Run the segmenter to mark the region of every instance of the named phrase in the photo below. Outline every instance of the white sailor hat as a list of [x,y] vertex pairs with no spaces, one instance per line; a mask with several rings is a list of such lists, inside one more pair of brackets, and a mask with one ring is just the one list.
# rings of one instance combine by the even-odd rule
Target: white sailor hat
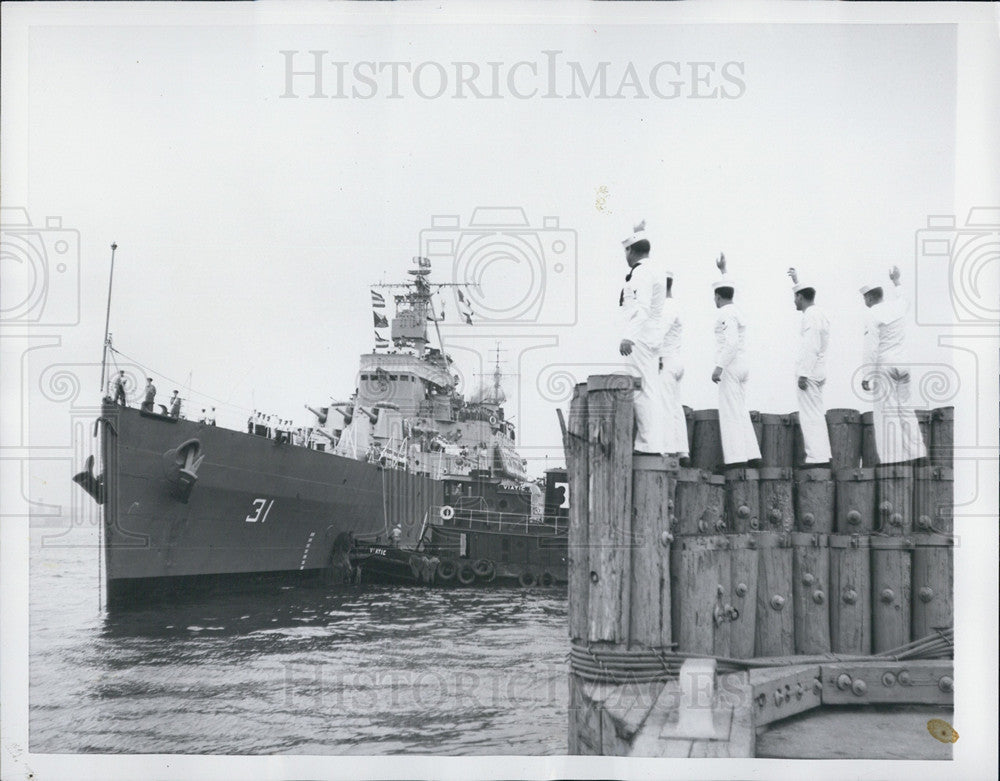
[[732,288],[735,292],[736,286],[734,279],[728,276],[723,276],[710,283],[714,292],[720,288]]
[[671,270],[667,269],[664,270],[665,278],[669,279],[673,279],[674,278],[674,274]]
[[633,234],[622,241],[623,247],[627,249],[638,242],[647,239],[645,232],[645,220],[642,220],[641,222],[634,226]]
[[859,288],[861,294],[865,295],[873,290],[882,288],[883,284],[880,282],[874,282],[869,284],[866,284]]
[[810,288],[814,290],[816,289],[814,284],[810,282],[806,281],[807,282],[799,282],[793,286],[793,292],[798,293],[806,289]]

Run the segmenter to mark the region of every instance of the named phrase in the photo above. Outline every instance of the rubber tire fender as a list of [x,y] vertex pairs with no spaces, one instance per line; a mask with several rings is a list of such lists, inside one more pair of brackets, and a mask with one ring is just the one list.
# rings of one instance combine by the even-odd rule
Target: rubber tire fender
[[496,568],[494,563],[488,559],[479,559],[474,562],[473,567],[476,577],[486,583],[492,582],[496,576]]
[[445,559],[440,562],[436,572],[437,578],[443,582],[448,582],[454,579],[458,571],[458,567],[455,561],[450,559]]
[[471,585],[476,580],[476,574],[472,563],[464,560],[458,568],[457,577],[459,583],[465,586]]

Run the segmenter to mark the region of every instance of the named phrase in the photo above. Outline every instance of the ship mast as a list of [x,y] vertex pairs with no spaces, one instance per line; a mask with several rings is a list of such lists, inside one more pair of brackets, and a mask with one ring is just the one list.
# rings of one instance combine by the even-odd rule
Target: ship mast
[[423,357],[429,342],[427,331],[427,320],[433,320],[443,357],[445,350],[438,319],[434,314],[432,298],[433,291],[445,287],[465,287],[457,283],[429,283],[428,278],[431,272],[431,262],[429,258],[417,256],[412,261],[418,267],[409,270],[409,274],[416,278],[411,281],[402,283],[376,283],[371,288],[397,289],[401,288],[405,291],[394,295],[397,311],[392,320],[391,337],[393,344],[399,347],[410,347],[414,349],[418,357]]
[[111,248],[111,262],[109,278],[109,284],[107,301],[105,331],[101,371],[101,394],[106,393],[105,384],[106,369],[108,350],[110,343],[109,326],[111,299],[113,279],[115,252],[117,248],[117,244],[112,241]]

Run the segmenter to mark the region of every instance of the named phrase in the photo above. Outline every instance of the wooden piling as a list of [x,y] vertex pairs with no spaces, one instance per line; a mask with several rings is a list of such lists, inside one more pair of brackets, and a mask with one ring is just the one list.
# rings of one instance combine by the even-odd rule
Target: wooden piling
[[728,535],[730,550],[730,589],[723,610],[729,604],[733,609],[723,616],[730,620],[729,634],[730,656],[741,659],[752,658],[755,651],[757,588],[759,557],[756,533]]
[[791,538],[793,553],[793,613],[795,654],[817,654],[830,652],[829,557],[828,537],[824,534],[792,533]]
[[591,375],[588,379],[588,414],[589,505],[588,530],[589,558],[588,641],[623,643],[628,637],[631,566],[629,547],[631,539],[633,431],[634,421],[633,396],[640,380],[627,375]]
[[949,535],[933,534],[918,534],[913,536],[914,544],[912,566],[912,639],[916,640],[931,634],[936,630],[953,626],[954,620],[953,591],[953,552],[954,538]]
[[872,623],[873,653],[881,653],[911,642],[911,575],[913,542],[910,537],[894,536],[890,537],[872,536],[871,541]]
[[799,412],[790,413],[791,426],[793,443],[793,454],[792,467],[799,467],[805,463],[806,455],[804,437],[801,427]]
[[762,414],[761,456],[762,463],[765,467],[782,468],[792,468],[794,461],[794,444],[791,415]]
[[797,531],[827,534],[834,533],[834,519],[836,487],[830,469],[820,468],[801,469],[795,471],[795,526]]
[[914,525],[916,530],[923,533],[950,534],[953,529],[954,503],[954,474],[952,469],[939,466],[914,468],[914,488],[913,509]]
[[781,656],[794,654],[794,633],[792,579],[793,559],[789,535],[763,531],[756,536],[759,549],[755,642],[755,656]]
[[861,414],[862,434],[862,466],[865,468],[873,468],[881,463],[876,446],[874,431],[873,412],[869,411]]
[[726,523],[728,531],[740,534],[750,532],[757,532],[760,528],[759,516],[760,508],[759,479],[757,469],[731,468],[724,471],[725,493]]
[[862,458],[862,430],[861,415],[857,410],[837,408],[826,411],[826,417],[831,447],[831,468],[835,470],[860,467]]
[[724,478],[702,469],[679,469],[676,476],[675,509],[676,524],[673,530],[676,535],[716,534],[725,530],[726,526],[724,511],[725,501]]
[[589,559],[589,491],[588,424],[588,383],[579,383],[574,388],[564,445],[567,461],[567,476],[569,488],[568,573],[569,624],[570,636],[573,640],[586,640],[588,636],[587,626],[590,564]]
[[729,622],[726,614],[727,598],[732,580],[728,537],[720,535],[708,536],[677,536],[672,550],[670,571],[672,596],[673,636],[679,652],[729,656]]
[[671,529],[676,481],[676,460],[657,456],[635,456],[633,462],[633,500],[631,566],[631,584],[629,632],[629,643],[652,647],[669,647],[672,642],[670,556],[672,536]]
[[875,470],[878,496],[878,518],[876,527],[879,532],[891,535],[901,535],[913,533],[913,467],[893,464],[877,466]]
[[875,469],[855,468],[857,469],[843,469],[835,471],[836,487],[836,531],[841,534],[870,534],[875,528],[876,498]]
[[792,470],[788,468],[765,467],[758,470],[759,480],[760,512],[760,528],[771,531],[782,532],[790,532],[794,525],[794,510],[792,480]]
[[932,409],[930,445],[928,452],[931,464],[951,469],[954,465],[954,407],[949,406]]
[[694,432],[690,457],[692,467],[713,472],[721,470],[724,464],[718,409],[695,410],[693,414]]
[[871,623],[872,619],[870,537],[858,535],[830,535],[828,539],[830,559],[830,633],[831,649],[834,653],[864,655],[871,654]]

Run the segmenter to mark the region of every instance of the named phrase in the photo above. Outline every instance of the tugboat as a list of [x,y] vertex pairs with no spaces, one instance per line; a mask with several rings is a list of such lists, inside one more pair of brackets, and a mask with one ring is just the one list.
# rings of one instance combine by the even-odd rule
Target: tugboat
[[[543,485],[530,481],[514,446],[515,429],[506,419],[498,349],[492,387],[467,406],[467,412],[481,421],[486,420],[494,437],[493,458],[487,469],[480,466],[446,474],[443,479],[444,503],[433,509],[416,545],[411,549],[394,545],[357,546],[351,558],[369,581],[465,586],[490,584],[546,587],[567,582],[568,489],[565,469],[547,469]],[[463,436],[460,452],[484,448]]]
[[[372,352],[361,355],[357,386],[348,401],[311,406],[311,424],[294,431],[273,429],[251,419],[245,432],[185,419],[151,403],[139,409],[114,402],[109,388],[94,428],[100,438],[100,471],[92,458],[73,480],[103,508],[102,544],[108,608],[140,606],[154,600],[177,599],[204,588],[234,591],[265,581],[349,581],[358,577],[357,565],[371,575],[377,551],[422,551],[431,580],[445,580],[453,558],[459,568],[470,555],[494,562],[497,579],[533,566],[532,575],[565,570],[530,554],[517,563],[516,542],[508,559],[474,547],[471,527],[466,530],[464,558],[459,536],[455,558],[444,538],[434,539],[435,529],[485,520],[487,527],[509,529],[516,513],[499,505],[531,490],[524,463],[514,447],[514,428],[496,397],[468,402],[458,390],[458,378],[444,349],[430,346],[429,322],[441,337],[431,298],[444,284],[430,283],[430,259],[419,257],[405,282],[373,286],[373,306],[385,306],[381,289],[392,290],[395,307],[390,340],[378,336]],[[530,512],[517,518],[540,540],[561,540],[565,557],[565,525],[548,535]],[[456,501],[459,485],[469,499],[477,491],[480,501],[474,509]],[[485,519],[473,518],[472,511],[491,513]],[[105,352],[114,351],[106,333]]]

